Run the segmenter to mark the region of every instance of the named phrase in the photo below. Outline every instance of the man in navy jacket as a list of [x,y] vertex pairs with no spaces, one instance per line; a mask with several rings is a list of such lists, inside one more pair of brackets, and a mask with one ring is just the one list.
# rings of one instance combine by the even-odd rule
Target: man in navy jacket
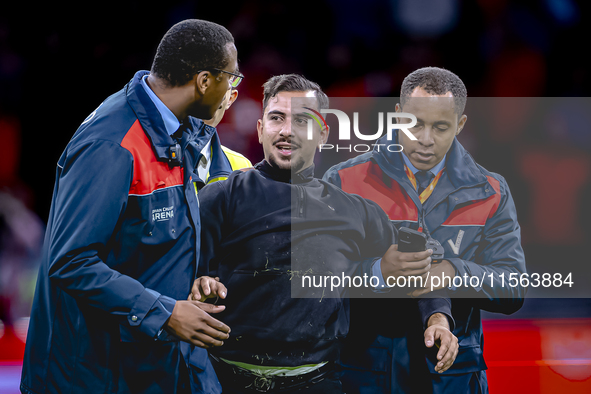
[[[233,173],[226,181],[210,184],[199,192],[202,223],[202,250],[199,268],[202,274],[217,276],[227,286],[227,296],[222,296],[226,309],[218,317],[232,328],[232,335],[221,348],[210,349],[224,393],[265,392],[343,393],[334,364],[338,361],[341,342],[348,332],[348,300],[335,297],[325,285],[322,289],[299,286],[304,276],[328,274],[354,276],[359,261],[384,254],[393,242],[396,233],[387,216],[377,204],[347,193],[313,176],[315,149],[326,140],[328,129],[314,124],[313,139],[305,137],[310,113],[328,105],[328,99],[318,86],[297,74],[275,76],[264,84],[263,118],[257,123],[259,141],[263,146],[265,159],[250,171]],[[457,342],[448,329],[449,302],[447,298],[421,299],[420,309],[426,346],[434,347],[436,339],[441,341],[439,370],[446,370],[456,357]],[[428,264],[430,251],[409,253],[405,256]],[[203,294],[197,288],[192,295],[199,300]],[[368,305],[375,301],[364,299]]]
[[[196,273],[199,250],[200,219],[195,184],[203,184],[198,167],[202,149],[211,140],[213,150],[221,150],[218,139],[211,139],[216,130],[196,118],[209,119],[214,115],[229,87],[237,83],[237,54],[232,35],[222,26],[202,20],[187,20],[174,25],[161,40],[150,72],[140,70],[122,90],[108,98],[82,122],[57,163],[55,187],[24,357],[21,391],[25,393],[166,393],[189,392],[188,355],[179,351],[179,340],[203,347],[221,346],[230,329],[207,312],[216,313],[224,308],[186,300]],[[225,162],[211,162],[210,174],[227,175],[232,169],[214,168]]]
[[[324,179],[350,193],[355,193],[380,204],[398,228],[409,227],[427,232],[443,245],[445,251],[443,261],[431,266],[430,277],[486,278],[484,281],[459,282],[435,282],[433,289],[446,288],[452,299],[452,310],[456,325],[453,332],[459,339],[459,354],[453,366],[441,374],[428,375],[425,359],[406,358],[406,354],[416,354],[417,342],[412,336],[412,327],[398,324],[396,330],[385,318],[375,329],[373,344],[352,341],[343,358],[348,393],[484,393],[488,392],[483,354],[483,340],[480,310],[509,314],[518,310],[523,304],[525,288],[508,286],[508,277],[525,272],[525,262],[514,203],[504,178],[479,166],[455,138],[465,125],[467,118],[463,113],[466,100],[466,90],[461,80],[454,74],[446,70],[430,67],[417,70],[406,77],[402,85],[401,101],[395,111],[415,114],[418,124],[409,130],[415,139],[403,132],[394,133],[394,141],[388,141],[386,136],[379,140],[381,148],[334,166],[325,173]],[[365,305],[352,305],[352,327],[357,319],[365,319],[372,314]],[[396,137],[403,150],[390,152],[385,146],[396,142]],[[417,296],[431,292],[430,287],[414,292]],[[503,287],[501,275],[506,279]]]

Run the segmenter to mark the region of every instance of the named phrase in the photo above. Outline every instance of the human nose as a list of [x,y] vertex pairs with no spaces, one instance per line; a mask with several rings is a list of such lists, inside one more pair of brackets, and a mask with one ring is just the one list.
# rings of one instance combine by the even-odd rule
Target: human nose
[[426,126],[418,133],[417,137],[420,144],[426,146],[430,146],[434,144],[434,134],[431,126]]
[[291,122],[287,121],[282,124],[281,129],[279,133],[282,136],[286,136],[284,137],[291,136],[292,132],[291,127]]

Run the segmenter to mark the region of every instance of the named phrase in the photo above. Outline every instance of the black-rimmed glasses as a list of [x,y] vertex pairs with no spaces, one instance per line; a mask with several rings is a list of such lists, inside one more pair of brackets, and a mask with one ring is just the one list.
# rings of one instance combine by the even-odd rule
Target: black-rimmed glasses
[[216,71],[225,73],[230,75],[229,79],[229,83],[232,89],[233,88],[237,88],[238,86],[242,81],[244,77],[244,75],[240,73],[234,73],[219,69],[215,68],[212,68],[212,70],[216,70]]

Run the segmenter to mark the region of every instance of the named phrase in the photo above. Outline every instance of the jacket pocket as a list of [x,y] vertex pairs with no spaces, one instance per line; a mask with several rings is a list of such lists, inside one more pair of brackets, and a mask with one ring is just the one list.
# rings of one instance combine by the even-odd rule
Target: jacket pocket
[[440,374],[434,370],[437,361],[435,357],[436,352],[431,356],[426,357],[429,370],[432,374],[443,375],[449,375],[475,372],[487,369],[483,356],[482,349],[477,345],[474,346],[460,346],[459,349],[458,355],[452,366],[446,371]]

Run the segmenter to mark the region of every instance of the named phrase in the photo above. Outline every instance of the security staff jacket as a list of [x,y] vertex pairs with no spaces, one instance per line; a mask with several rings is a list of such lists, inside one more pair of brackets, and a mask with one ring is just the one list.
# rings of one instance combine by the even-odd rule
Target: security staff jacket
[[[68,144],[57,164],[54,192],[27,339],[20,390],[26,393],[76,393],[177,392],[189,390],[186,362],[180,352],[178,339],[166,333],[162,327],[171,314],[177,300],[185,300],[190,291],[198,261],[200,221],[195,185],[206,183],[197,177],[196,167],[203,147],[211,140],[217,162],[212,164],[210,174],[219,177],[231,173],[231,165],[223,154],[215,129],[194,118],[186,118],[173,138],[166,132],[162,118],[139,81],[148,71],[139,71],[123,89],[106,99],[81,125]],[[173,160],[170,148],[176,144],[181,146],[181,156]]]
[[[508,286],[507,279],[511,274],[521,274],[526,270],[515,206],[505,179],[500,175],[488,171],[476,163],[470,155],[456,139],[448,152],[444,171],[430,197],[422,205],[416,191],[405,172],[403,159],[400,152],[390,152],[384,147],[391,142],[383,137],[372,151],[334,166],[327,171],[323,179],[342,188],[346,192],[355,193],[379,204],[397,227],[427,228],[431,235],[443,245],[445,251],[444,258],[452,264],[458,276],[474,277],[481,279],[478,283],[474,280],[466,286],[450,286],[447,291],[452,301],[452,308],[455,325],[453,332],[459,339],[459,354],[453,366],[443,374],[467,373],[487,369],[482,352],[484,343],[480,314],[482,310],[510,314],[518,310],[523,304],[525,289],[520,286]],[[369,369],[374,361],[361,361]],[[503,287],[500,274],[504,274],[505,281]]]

